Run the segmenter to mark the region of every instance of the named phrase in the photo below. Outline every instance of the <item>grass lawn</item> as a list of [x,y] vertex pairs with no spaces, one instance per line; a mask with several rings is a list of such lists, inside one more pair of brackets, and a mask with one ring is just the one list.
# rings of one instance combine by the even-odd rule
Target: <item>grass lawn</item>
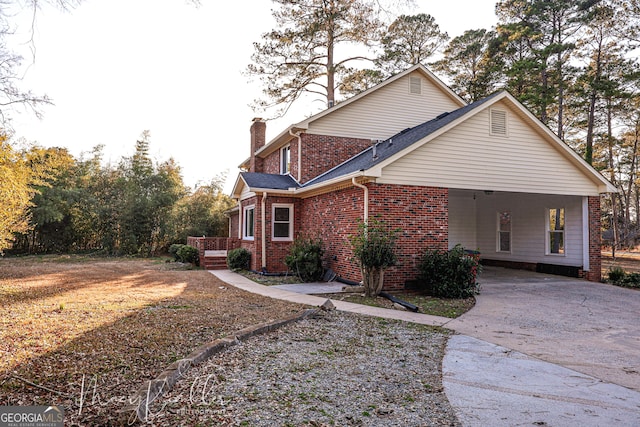
[[301,310],[302,306],[251,294],[228,286],[205,270],[187,270],[174,263],[167,263],[163,260],[109,259],[67,256],[0,258],[0,405],[65,405],[65,425],[104,425],[146,379],[154,378],[172,362],[185,356],[200,345],[248,326],[281,318]]

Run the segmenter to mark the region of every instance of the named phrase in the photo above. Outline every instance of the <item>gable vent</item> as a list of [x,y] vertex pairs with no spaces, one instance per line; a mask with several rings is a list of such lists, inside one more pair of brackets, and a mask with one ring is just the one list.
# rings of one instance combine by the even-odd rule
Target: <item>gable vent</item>
[[503,110],[491,109],[490,112],[490,131],[492,135],[498,135],[507,136],[507,112]]
[[419,77],[410,77],[410,93],[413,94],[421,94],[421,78]]

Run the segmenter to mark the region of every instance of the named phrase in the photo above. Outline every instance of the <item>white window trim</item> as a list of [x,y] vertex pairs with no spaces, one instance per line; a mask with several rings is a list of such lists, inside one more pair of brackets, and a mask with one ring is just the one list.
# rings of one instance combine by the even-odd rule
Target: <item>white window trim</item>
[[[291,171],[291,149],[290,144],[287,144],[287,145],[281,148],[280,151],[280,174],[284,175],[290,173]],[[289,156],[289,161],[288,170],[286,170],[284,162],[284,156],[285,150],[288,150]]]
[[[274,203],[272,206],[272,216],[271,237],[273,241],[293,241],[294,217],[294,204]],[[289,237],[275,237],[275,223],[276,225],[275,216],[275,208],[289,208]]]
[[[555,207],[551,208],[545,208],[545,255],[555,257],[567,257],[566,230],[567,225],[566,222],[566,217],[567,213],[566,208],[562,207]],[[564,229],[559,231],[557,230],[553,230],[555,232],[561,232],[563,236],[563,246],[564,253],[552,253],[550,245],[550,234],[552,230],[550,229],[550,209],[560,209],[564,211]]]
[[[489,108],[489,132],[491,136],[505,137],[505,138],[509,136],[509,114],[506,109],[496,108]],[[493,131],[493,113],[495,112],[504,113],[504,118],[505,122],[504,125],[505,133],[497,133]]]
[[[499,253],[512,254],[513,234],[513,216],[511,210],[502,210],[496,212],[496,252]],[[500,243],[500,236],[501,230],[500,217],[503,212],[508,212],[510,215],[510,219],[509,242],[509,251],[501,250]]]
[[[242,217],[242,239],[252,241],[255,239],[255,205],[249,205],[244,207],[243,206]],[[254,236],[247,236],[247,213],[249,210],[253,210],[253,228]]]

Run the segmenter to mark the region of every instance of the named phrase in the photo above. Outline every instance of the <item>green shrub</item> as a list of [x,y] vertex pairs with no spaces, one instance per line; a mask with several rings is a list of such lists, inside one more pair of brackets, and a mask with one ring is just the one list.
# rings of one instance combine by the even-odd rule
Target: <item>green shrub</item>
[[420,261],[418,286],[433,296],[444,298],[466,298],[478,293],[478,286],[476,280],[477,274],[480,270],[478,256],[466,254],[461,245],[457,245],[451,251],[435,250],[427,250]]
[[293,243],[288,254],[285,258],[285,263],[289,269],[295,273],[303,282],[310,282],[320,280],[323,274],[322,257],[324,253],[322,239],[303,236],[297,238]]
[[198,265],[199,261],[199,253],[198,249],[192,246],[188,245],[182,245],[178,249],[176,253],[177,259],[182,262]]
[[623,283],[622,286],[630,288],[640,288],[640,273],[634,272],[630,273],[627,273]]
[[247,249],[243,248],[236,248],[228,251],[227,258],[227,264],[230,270],[234,271],[241,270],[248,270],[249,268],[251,257],[251,253]]
[[613,284],[618,286],[632,288],[640,288],[640,273],[634,272],[630,273],[626,273],[621,267],[612,267],[608,273],[608,281]]
[[179,260],[177,254],[178,250],[183,246],[185,246],[182,244],[171,244],[168,250],[169,254],[173,256],[175,262]]

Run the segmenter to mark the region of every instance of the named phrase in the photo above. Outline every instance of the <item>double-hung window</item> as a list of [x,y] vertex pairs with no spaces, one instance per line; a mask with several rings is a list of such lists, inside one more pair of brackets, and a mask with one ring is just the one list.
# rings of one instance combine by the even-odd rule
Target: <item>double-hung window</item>
[[547,254],[554,255],[565,255],[565,208],[551,208],[547,210],[546,222],[547,228],[547,236],[546,240],[547,246]]
[[255,224],[255,206],[251,205],[244,208],[243,213],[243,240],[254,240]]
[[291,154],[290,145],[287,145],[281,149],[280,154],[281,165],[280,170],[281,174],[285,174],[290,173],[291,159],[290,160]]
[[497,252],[511,252],[511,237],[512,217],[510,211],[502,211],[497,213]]
[[272,239],[275,241],[289,241],[293,240],[293,204],[274,204],[272,214]]

